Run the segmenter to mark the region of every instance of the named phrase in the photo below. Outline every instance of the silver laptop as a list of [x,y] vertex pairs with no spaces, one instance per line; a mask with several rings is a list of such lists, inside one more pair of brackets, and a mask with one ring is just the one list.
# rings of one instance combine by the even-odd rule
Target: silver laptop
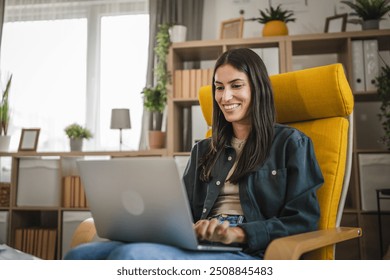
[[107,160],[77,160],[81,178],[99,237],[126,242],[150,242],[171,245],[192,250],[213,250],[232,251],[241,250],[241,248],[229,246],[209,245],[199,244],[193,229],[193,221],[187,196],[174,159],[170,157],[133,157],[129,158],[118,158]]

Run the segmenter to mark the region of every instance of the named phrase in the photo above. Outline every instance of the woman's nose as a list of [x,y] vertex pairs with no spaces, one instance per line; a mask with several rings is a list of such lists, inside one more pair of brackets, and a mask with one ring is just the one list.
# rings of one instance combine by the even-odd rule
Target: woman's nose
[[228,100],[232,99],[233,96],[231,90],[227,89],[225,89],[222,96],[222,100],[225,101],[230,101]]

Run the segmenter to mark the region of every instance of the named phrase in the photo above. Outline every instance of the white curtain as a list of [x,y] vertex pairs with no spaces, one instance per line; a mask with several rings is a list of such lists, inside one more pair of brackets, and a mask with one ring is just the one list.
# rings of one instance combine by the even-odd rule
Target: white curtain
[[[71,0],[6,0],[5,6],[4,23],[32,21],[41,21],[67,19],[85,19],[87,23],[86,28],[87,32],[87,36],[85,44],[87,45],[86,66],[85,97],[85,125],[92,130],[94,137],[87,144],[90,149],[99,149],[102,145],[101,140],[102,138],[100,124],[101,109],[100,98],[100,56],[101,16],[108,16],[148,14],[148,0],[81,0],[77,1]],[[49,150],[62,149],[62,147],[53,147],[48,144],[43,148]],[[51,129],[47,129],[48,138],[60,137],[51,133]],[[46,139],[46,143],[55,143],[54,139]],[[15,133],[21,127],[14,127]],[[123,107],[128,107],[128,104],[123,104]],[[136,93],[140,95],[141,89]],[[41,140],[39,144],[43,144]],[[12,120],[10,125],[12,127]]]

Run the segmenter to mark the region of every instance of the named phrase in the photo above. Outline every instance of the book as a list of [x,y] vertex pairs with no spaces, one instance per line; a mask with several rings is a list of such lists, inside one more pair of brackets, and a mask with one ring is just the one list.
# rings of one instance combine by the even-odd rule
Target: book
[[175,71],[174,80],[174,98],[178,98],[182,97],[182,70],[177,70]]
[[378,41],[376,40],[364,40],[363,42],[364,64],[365,70],[364,68],[365,76],[365,90],[368,91],[375,91],[377,90],[376,79],[379,75],[379,66],[378,45]]
[[71,204],[70,197],[71,199],[71,176],[64,176],[62,180],[63,182],[62,202],[62,206],[66,208],[69,208]]
[[190,78],[189,93],[190,91],[189,97],[192,98],[196,98],[197,94],[196,87],[196,69],[191,69],[190,72]]
[[80,207],[80,178],[77,176],[73,176],[74,186],[74,197],[73,206],[76,208]]
[[363,41],[361,40],[355,40],[353,41],[352,42],[352,74],[353,78],[352,82],[352,86],[355,92],[361,92],[365,90],[364,64],[363,45]]
[[55,259],[56,248],[56,244],[57,232],[55,229],[48,229],[48,235],[47,258],[48,260],[52,260]]
[[183,98],[189,98],[190,96],[190,70],[182,70],[182,79],[181,96]]

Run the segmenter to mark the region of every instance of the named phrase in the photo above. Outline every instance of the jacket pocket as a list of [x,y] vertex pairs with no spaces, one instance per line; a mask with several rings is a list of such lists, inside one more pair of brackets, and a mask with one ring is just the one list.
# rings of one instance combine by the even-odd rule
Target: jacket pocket
[[249,188],[253,193],[257,204],[258,204],[263,215],[268,218],[278,216],[279,213],[285,202],[287,182],[287,168],[275,169],[264,169],[260,169],[253,174],[252,186],[249,186]]

